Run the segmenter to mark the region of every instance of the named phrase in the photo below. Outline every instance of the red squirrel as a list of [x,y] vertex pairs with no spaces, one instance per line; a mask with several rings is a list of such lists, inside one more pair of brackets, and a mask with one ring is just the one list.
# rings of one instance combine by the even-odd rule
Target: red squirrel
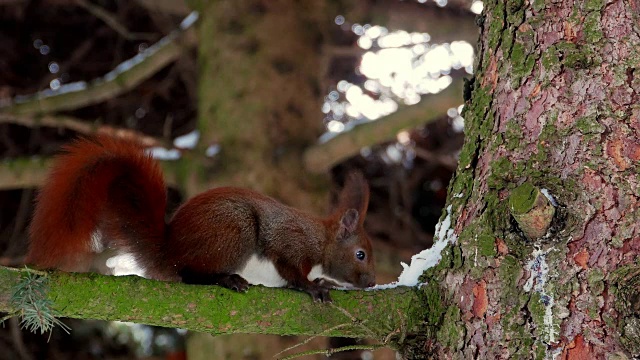
[[238,291],[246,291],[250,283],[278,287],[289,287],[309,293],[315,301],[330,302],[329,287],[336,285],[364,288],[375,285],[375,273],[371,243],[363,228],[369,197],[368,185],[360,174],[350,174],[342,191],[336,210],[327,218],[320,218],[280,203],[269,197],[248,189],[229,187],[214,188],[197,195],[180,206],[167,223],[165,219],[166,188],[159,164],[136,142],[104,136],[78,139],[63,147],[63,152],[56,159],[50,176],[38,194],[35,212],[30,229],[30,244],[25,263],[47,269],[55,268],[67,271],[89,271],[95,254],[106,248],[113,248],[122,253],[131,253],[148,278],[197,284],[216,284]]

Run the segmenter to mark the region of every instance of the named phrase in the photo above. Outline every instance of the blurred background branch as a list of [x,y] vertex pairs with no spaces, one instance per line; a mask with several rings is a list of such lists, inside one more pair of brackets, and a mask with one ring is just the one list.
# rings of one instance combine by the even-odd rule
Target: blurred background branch
[[55,90],[48,90],[14,99],[8,104],[0,107],[0,113],[7,113],[17,115],[25,115],[47,113],[74,109],[102,102],[117,96],[133,88],[178,58],[184,49],[192,47],[197,43],[193,30],[187,29],[183,31],[174,31],[143,52],[121,63],[113,70],[102,77],[86,82],[78,82],[64,85]]
[[330,139],[327,142],[309,147],[304,154],[304,158],[306,169],[312,172],[322,173],[328,171],[337,164],[360,153],[362,148],[370,147],[380,143],[395,140],[395,135],[404,130],[409,130],[438,120],[447,110],[458,106],[460,102],[460,95],[462,91],[462,81],[457,81],[442,92],[428,97],[417,104],[402,108],[397,111],[378,120],[357,125],[349,131],[341,133]]

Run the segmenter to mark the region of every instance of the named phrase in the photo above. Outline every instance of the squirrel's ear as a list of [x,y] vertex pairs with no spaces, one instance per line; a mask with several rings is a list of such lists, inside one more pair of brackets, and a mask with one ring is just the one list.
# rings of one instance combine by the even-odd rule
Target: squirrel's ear
[[361,172],[352,172],[346,177],[345,185],[340,194],[339,207],[343,209],[352,209],[356,211],[357,216],[359,211],[360,222],[364,220],[368,205],[369,199],[369,187]]
[[340,223],[338,235],[338,240],[342,240],[346,239],[350,236],[356,232],[358,226],[359,214],[356,209],[349,209],[341,216]]

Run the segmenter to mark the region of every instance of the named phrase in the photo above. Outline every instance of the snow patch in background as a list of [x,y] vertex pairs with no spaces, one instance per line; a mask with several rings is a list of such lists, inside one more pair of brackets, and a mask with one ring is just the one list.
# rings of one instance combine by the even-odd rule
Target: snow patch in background
[[179,150],[175,149],[168,149],[161,147],[153,147],[146,150],[154,159],[163,160],[176,160],[180,159],[181,155]]
[[198,130],[194,130],[186,134],[178,137],[173,140],[173,146],[176,148],[167,149],[163,147],[153,147],[146,150],[154,159],[163,160],[177,160],[181,158],[181,154],[180,150],[187,150],[194,149],[198,143],[200,137],[200,133]]
[[200,134],[198,130],[194,130],[189,133],[175,138],[173,144],[176,148],[185,149],[194,149],[196,146],[200,137]]
[[205,155],[210,158],[215,156],[219,153],[221,148],[220,145],[216,144],[215,144],[208,147],[207,148],[205,152]]

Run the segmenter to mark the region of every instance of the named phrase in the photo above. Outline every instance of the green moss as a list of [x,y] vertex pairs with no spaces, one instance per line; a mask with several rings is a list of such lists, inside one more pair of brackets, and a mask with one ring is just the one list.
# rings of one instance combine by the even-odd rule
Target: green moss
[[[546,147],[545,146],[542,142],[538,142],[536,145],[536,152],[532,155],[531,160],[539,164],[543,164],[547,161],[549,154]],[[532,168],[531,166],[532,176],[535,172],[539,172],[542,173],[541,170],[535,170],[543,167],[541,166],[533,166]]]
[[625,239],[617,234],[612,237],[610,242],[611,246],[617,249],[621,248],[624,245]]
[[494,7],[489,3],[485,3],[485,13],[492,17],[486,21],[489,23],[488,38],[488,44],[490,48],[495,50],[500,43],[501,35],[505,26],[504,16],[505,10],[503,2],[497,2]]
[[504,142],[508,150],[513,150],[519,148],[521,141],[524,137],[522,128],[513,118],[507,121],[504,135],[506,140]]
[[601,10],[604,6],[606,1],[602,0],[587,0],[585,3],[585,9],[589,11],[596,11]]
[[525,48],[523,44],[517,41],[513,46],[511,53],[510,61],[512,65],[513,83],[519,84],[520,79],[523,77],[524,69],[524,65],[526,58]]
[[587,276],[587,281],[591,290],[592,294],[597,295],[601,294],[604,290],[604,284],[603,280],[604,278],[604,274],[601,269],[595,268],[590,271]]
[[533,321],[537,326],[534,332],[539,338],[542,334],[542,329],[544,325],[545,307],[541,300],[541,294],[537,292],[532,292],[531,295],[530,300],[527,307],[531,315]]
[[498,181],[502,182],[501,180],[510,178],[513,172],[514,168],[514,164],[506,157],[502,157],[495,160],[491,163],[491,172],[492,178],[496,177]]
[[528,309],[531,315],[532,320],[536,324],[534,332],[538,338],[546,343],[554,342],[558,340],[557,336],[560,332],[560,328],[559,319],[555,316],[551,315],[551,324],[545,322],[547,307],[550,306],[550,299],[549,295],[533,292],[531,295],[528,305]]
[[502,41],[501,46],[505,54],[509,54],[511,53],[514,40],[514,32],[510,31],[503,31],[502,36]]
[[470,166],[472,162],[476,158],[477,143],[471,139],[467,139],[460,153],[458,168],[464,169]]
[[554,74],[560,71],[561,65],[560,57],[560,53],[556,46],[554,45],[548,48],[542,53],[541,58],[541,63],[547,73]]
[[447,245],[441,252],[441,259],[436,266],[428,270],[433,274],[441,274],[443,271],[451,268],[453,261],[453,253],[451,245]]
[[511,54],[510,60],[511,66],[512,87],[515,88],[520,85],[520,80],[527,77],[532,73],[535,63],[537,57],[535,53],[535,34],[531,28],[527,26],[528,30],[524,31],[518,31],[516,40],[512,47],[510,54]]
[[543,127],[539,136],[539,140],[549,140],[554,139],[557,135],[558,129],[556,125],[558,116],[558,109],[553,109],[548,112],[547,120]]
[[511,338],[509,340],[509,358],[516,359],[527,359],[531,357],[531,348],[534,343],[531,335],[527,326],[525,326],[525,321],[522,317],[521,311],[522,307],[516,306],[504,311],[501,319],[501,323],[505,330],[505,333],[511,334]]
[[448,347],[455,350],[460,350],[465,341],[466,329],[463,325],[460,318],[460,309],[456,306],[451,305],[447,309],[444,317],[443,326],[437,331],[437,341],[444,347]]
[[597,120],[597,116],[595,114],[593,115],[586,116],[579,118],[576,122],[576,126],[579,131],[583,134],[602,134],[606,129],[604,125],[600,124]]
[[[618,66],[620,67],[615,67],[612,69],[613,73],[613,78],[610,84],[611,87],[617,87],[622,85],[626,83],[628,77],[627,72],[628,68],[624,66]],[[621,114],[626,118],[626,114]]]
[[[492,90],[486,87],[475,87],[472,95],[474,100],[470,106],[470,112],[477,122],[468,124],[465,120],[465,126],[470,125],[464,130],[472,130],[471,126],[482,126],[482,123],[484,123],[491,107],[493,97]],[[470,132],[465,132],[466,134]]]
[[600,12],[590,12],[585,18],[583,26],[584,36],[587,41],[591,43],[596,43],[600,41],[603,37],[602,30],[600,24],[600,19],[601,15]]
[[487,257],[494,257],[497,253],[495,246],[495,237],[491,235],[488,235],[478,235],[477,240],[478,254]]
[[623,328],[623,333],[621,334],[620,341],[625,347],[630,352],[635,354],[640,353],[640,318],[636,317],[630,317],[625,320],[625,324]]
[[[401,327],[412,329],[423,320],[423,309],[415,290],[406,288],[388,291],[378,300],[373,299],[381,295],[372,293],[366,296],[354,296],[354,292],[332,291],[331,295],[335,303],[362,322],[372,326],[372,331],[355,324],[345,326],[348,319],[343,312],[336,312],[334,307],[313,302],[308,295],[297,291],[252,286],[246,293],[239,293],[216,286],[198,286],[148,280],[133,276],[119,277],[90,274],[73,274],[57,272],[51,275],[48,297],[54,304],[53,308],[65,317],[126,321],[181,328],[215,334],[238,332],[243,333],[302,334],[323,334],[329,336],[367,336],[382,337]],[[386,308],[390,311],[375,319],[371,308]],[[6,293],[5,283],[0,289]],[[445,309],[441,309],[440,314],[444,313]],[[301,321],[300,314],[305,314]],[[129,296],[135,292],[136,296]]]
[[535,203],[537,197],[538,191],[534,186],[529,183],[525,182],[512,191],[509,197],[509,205],[512,213],[517,214],[524,214],[530,211]]
[[473,175],[472,171],[462,171],[457,173],[453,181],[454,181],[450,187],[453,194],[457,194],[462,193],[465,197],[470,195],[471,190],[473,187]]
[[485,115],[484,120],[480,123],[479,132],[480,139],[491,139],[493,136],[493,130],[495,122],[495,110],[489,110]]
[[597,299],[596,297],[591,297],[590,302],[588,305],[587,312],[588,316],[593,320],[599,320],[600,318],[600,311]]
[[517,303],[518,297],[520,294],[520,290],[517,285],[517,281],[522,273],[522,267],[518,260],[513,255],[506,255],[501,264],[498,271],[499,276],[503,285],[503,291],[501,295],[501,302],[503,307],[509,308]]
[[[617,310],[622,314],[633,314],[635,311],[636,299],[640,297],[640,271],[638,270],[640,267],[640,259],[636,259],[635,263],[622,266],[609,275],[609,281],[610,289],[615,295],[616,300],[615,305]],[[596,282],[599,277],[596,277]]]
[[462,253],[460,246],[452,246],[452,247],[453,258],[452,269],[458,269],[462,266],[463,262]]
[[439,327],[442,321],[444,311],[443,292],[437,281],[430,281],[419,289],[419,294],[423,308],[425,309],[425,320],[427,325],[433,327]]
[[524,7],[523,9],[524,1],[522,0],[507,0],[506,12],[507,14],[507,22],[514,28],[519,26],[524,20]]
[[497,192],[493,191],[489,191],[485,196],[486,211],[482,215],[481,219],[485,224],[485,229],[491,234],[497,236],[504,236],[505,232],[509,227],[509,221],[510,217],[507,203],[499,199]]
[[539,12],[545,8],[545,0],[534,0],[532,4],[534,11]]
[[557,44],[558,49],[562,52],[564,59],[564,65],[570,68],[579,69],[585,69],[594,67],[600,65],[602,62],[601,56],[588,46],[581,46],[579,47],[572,43],[568,42],[561,42]]
[[533,346],[533,350],[534,358],[537,360],[542,360],[547,358],[547,349],[548,351],[547,345],[539,342],[536,342]]

